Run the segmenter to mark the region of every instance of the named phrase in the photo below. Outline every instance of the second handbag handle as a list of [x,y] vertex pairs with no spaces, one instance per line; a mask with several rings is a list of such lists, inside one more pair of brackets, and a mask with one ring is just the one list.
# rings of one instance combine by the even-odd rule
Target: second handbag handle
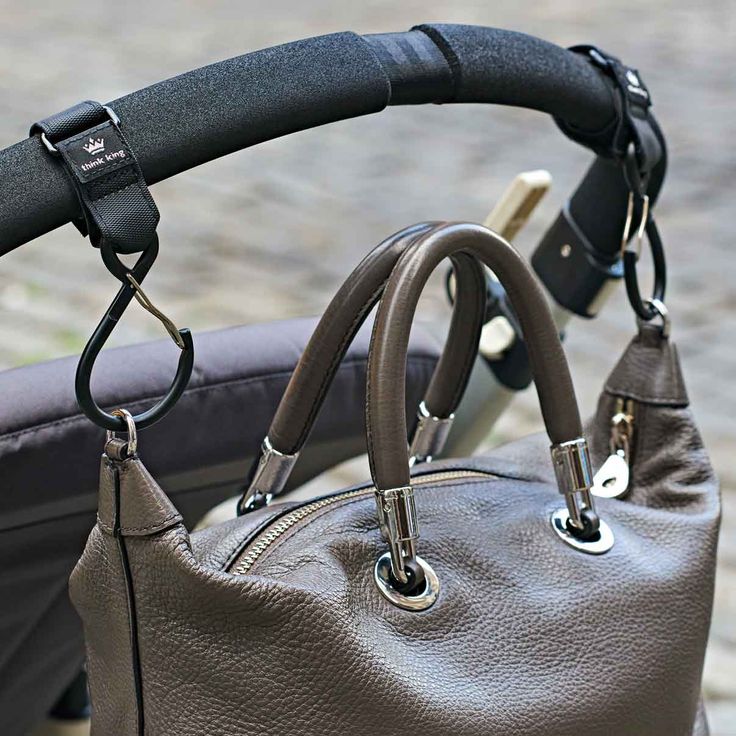
[[422,572],[416,561],[416,541],[419,535],[412,490],[406,441],[405,370],[409,337],[418,300],[429,277],[443,259],[461,253],[474,256],[494,272],[505,289],[521,326],[546,428],[552,443],[552,458],[560,490],[566,497],[571,532],[589,540],[599,533],[599,521],[594,511],[590,494],[592,473],[576,398],[568,366],[551,312],[541,286],[522,256],[502,237],[478,224],[448,223],[416,239],[405,251],[392,272],[384,290],[374,324],[368,363],[366,418],[369,457],[381,528],[390,548],[392,573],[397,586],[415,585]]
[[[296,366],[270,426],[259,455],[251,469],[248,483],[238,504],[240,514],[261,508],[282,492],[300,452],[307,439],[344,355],[357,332],[380,297],[385,283],[398,259],[414,240],[443,223],[426,222],[403,229],[385,240],[368,254],[348,277],[326,309]],[[412,438],[411,455],[418,461],[430,460],[440,452],[452,422],[454,412],[462,397],[475,360],[481,328],[485,318],[486,290],[485,274],[476,259],[466,254],[457,254],[451,258],[458,285],[457,298],[446,343],[420,405],[418,422]]]

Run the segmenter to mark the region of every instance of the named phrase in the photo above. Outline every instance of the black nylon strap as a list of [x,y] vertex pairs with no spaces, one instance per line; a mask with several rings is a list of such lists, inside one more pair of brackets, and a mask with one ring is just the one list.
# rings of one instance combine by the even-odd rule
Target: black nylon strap
[[152,242],[160,217],[156,205],[148,189],[138,162],[125,137],[112,110],[92,101],[85,101],[34,124],[31,128],[30,135],[41,134],[47,149],[61,159],[79,198],[83,216],[74,222],[83,235],[89,235],[94,245],[98,246],[102,240],[108,241],[117,253],[135,253],[143,251]]
[[613,124],[606,129],[592,134],[572,126],[556,117],[556,122],[562,131],[573,140],[594,150],[599,155],[625,163],[630,145],[633,144],[638,171],[633,172],[628,168],[627,175],[636,181],[630,181],[632,188],[644,194],[650,173],[664,155],[664,146],[657,132],[657,127],[650,115],[651,96],[638,71],[625,65],[617,58],[591,45],[579,45],[569,48],[574,52],[584,55],[597,67],[603,71],[614,87],[618,114]]

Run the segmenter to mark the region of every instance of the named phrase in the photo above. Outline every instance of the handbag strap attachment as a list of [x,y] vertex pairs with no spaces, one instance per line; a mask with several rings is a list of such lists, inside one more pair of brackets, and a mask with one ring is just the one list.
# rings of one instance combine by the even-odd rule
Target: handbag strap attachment
[[380,590],[394,603],[398,594],[409,608],[413,597],[423,601],[428,579],[436,591],[436,578],[429,565],[416,554],[419,531],[406,447],[405,360],[414,312],[425,283],[442,260],[462,251],[478,259],[495,273],[507,293],[520,322],[547,432],[552,443],[551,454],[559,491],[565,497],[565,508],[560,510],[564,528],[555,530],[566,542],[584,551],[600,555],[613,545],[613,536],[608,526],[597,516],[590,490],[593,484],[592,468],[570,373],[550,309],[540,285],[520,254],[500,236],[477,224],[451,223],[435,229],[415,240],[397,263],[387,283],[376,316],[369,357],[366,414],[369,457],[380,526],[390,550],[378,560],[374,576]]

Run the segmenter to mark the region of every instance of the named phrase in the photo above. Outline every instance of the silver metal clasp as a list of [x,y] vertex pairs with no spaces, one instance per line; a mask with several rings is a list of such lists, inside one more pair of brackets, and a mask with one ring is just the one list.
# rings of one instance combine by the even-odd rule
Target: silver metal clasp
[[417,415],[418,421],[409,447],[409,461],[410,467],[421,463],[430,462],[442,452],[446,442],[454,420],[454,413],[446,418],[434,416],[430,413],[424,401],[419,404]]
[[577,439],[551,446],[551,453],[558,489],[565,496],[566,508],[557,510],[552,514],[551,523],[556,533],[567,543],[579,550],[594,554],[601,554],[609,550],[613,544],[613,535],[607,524],[596,515],[591,492],[594,481],[591,462],[587,442],[583,437]]
[[[641,254],[646,227],[649,218],[650,202],[648,195],[643,195],[642,200],[642,210],[640,220],[637,228],[636,239],[635,241],[636,245],[635,249],[637,261]],[[630,191],[628,196],[626,217],[624,228],[622,233],[621,250],[622,256],[627,247],[633,224],[634,207],[635,201],[634,193]]]
[[439,594],[440,586],[439,579],[430,565],[415,553],[419,534],[413,487],[407,486],[393,489],[374,491],[381,531],[389,546],[389,551],[378,558],[374,570],[374,580],[381,594],[391,603],[406,610],[416,611],[425,610],[434,604]]
[[[648,306],[654,311],[655,315],[660,317],[662,322],[661,327],[661,333],[663,338],[669,338],[671,333],[671,319],[666,305],[659,299],[655,298],[645,299],[644,298],[643,303]],[[644,322],[640,319],[638,319],[639,327]]]
[[413,487],[407,486],[388,490],[376,490],[375,495],[380,527],[383,536],[389,547],[392,571],[395,578],[400,584],[408,583],[407,562],[416,558],[416,543],[419,537],[419,533]]
[[277,451],[272,445],[270,440],[267,436],[263,441],[260,456],[247,489],[244,493],[238,505],[238,511],[239,515],[261,508],[269,504],[273,497],[281,493],[298,458],[299,453],[287,454]]
[[593,482],[593,473],[587,443],[583,437],[574,440],[551,446],[551,452],[555,474],[559,491],[564,495],[571,523],[577,529],[584,530],[584,523],[582,513],[585,508],[593,510],[593,504],[590,492]]
[[114,416],[122,417],[125,421],[128,435],[127,441],[118,440],[116,431],[107,430],[106,434],[105,453],[109,456],[117,460],[135,457],[138,446],[138,439],[137,430],[134,418],[130,412],[123,408],[117,408],[110,413]]

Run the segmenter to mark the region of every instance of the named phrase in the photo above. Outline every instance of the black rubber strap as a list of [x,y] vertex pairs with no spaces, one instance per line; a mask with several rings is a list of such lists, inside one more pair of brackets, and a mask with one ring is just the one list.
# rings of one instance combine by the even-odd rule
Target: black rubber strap
[[32,125],[30,135],[40,134],[48,150],[62,161],[78,196],[83,216],[75,220],[75,224],[83,235],[89,235],[93,244],[98,247],[102,240],[109,242],[117,253],[140,253],[152,242],[160,217],[155,203],[149,191],[137,160],[121,129],[116,115],[111,109],[93,101],[85,101]]
[[613,86],[619,113],[608,129],[591,134],[556,117],[556,122],[562,131],[573,140],[589,147],[599,155],[624,163],[631,145],[633,144],[638,171],[627,167],[627,174],[631,188],[640,193],[645,193],[648,184],[649,176],[664,154],[664,149],[654,121],[650,114],[651,96],[638,71],[625,65],[617,58],[592,45],[580,45],[569,48],[574,52],[586,56],[594,66],[602,70]]

